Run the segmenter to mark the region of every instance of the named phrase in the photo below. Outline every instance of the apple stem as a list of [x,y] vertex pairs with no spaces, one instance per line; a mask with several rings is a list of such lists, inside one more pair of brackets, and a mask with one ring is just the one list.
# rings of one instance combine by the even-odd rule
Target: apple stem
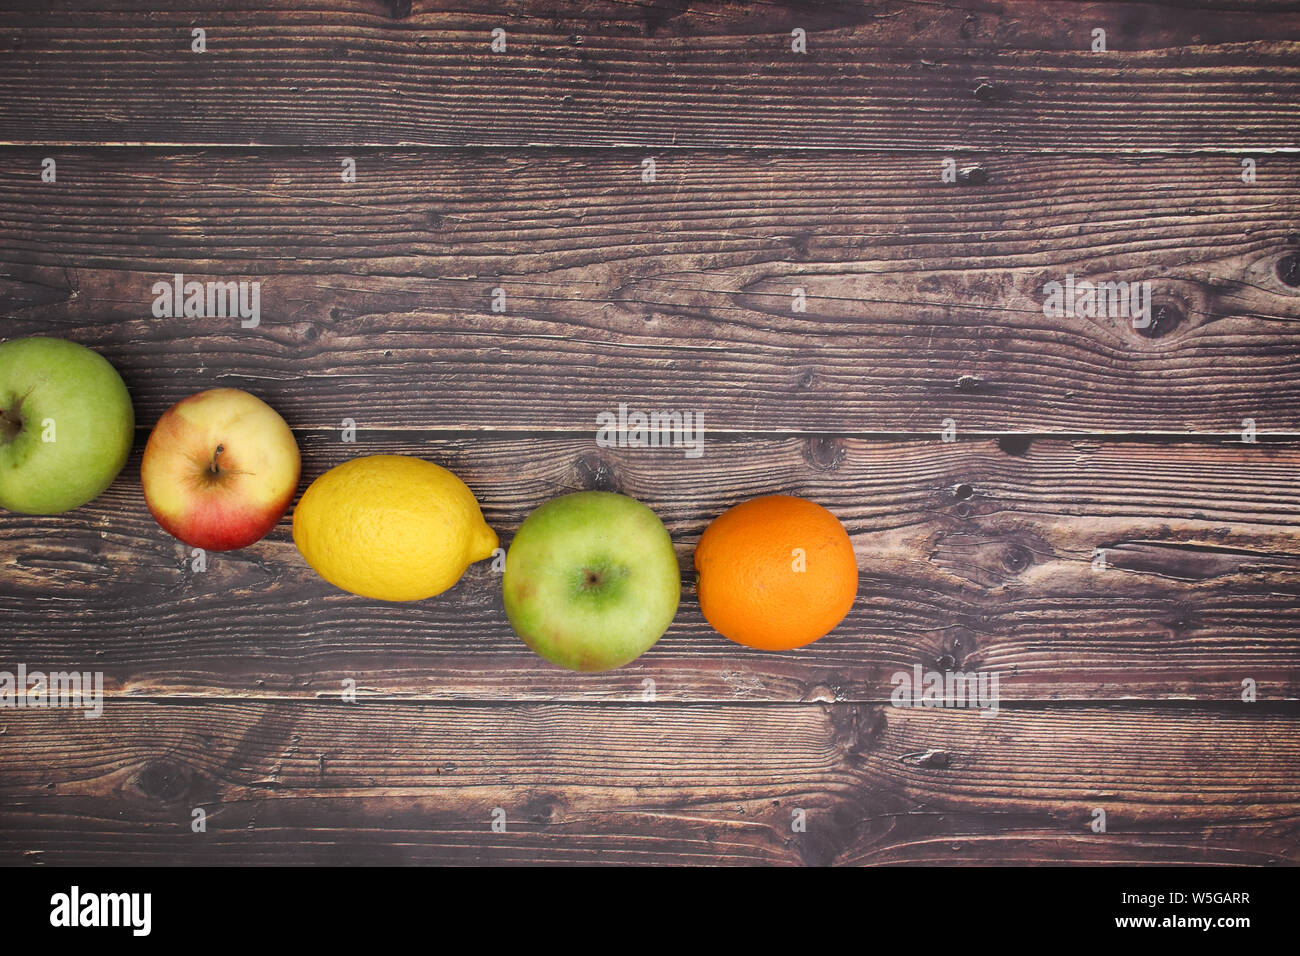
[[208,470],[212,474],[217,474],[219,470],[217,460],[218,456],[224,451],[224,446],[220,444],[216,446],[216,447],[211,457]]

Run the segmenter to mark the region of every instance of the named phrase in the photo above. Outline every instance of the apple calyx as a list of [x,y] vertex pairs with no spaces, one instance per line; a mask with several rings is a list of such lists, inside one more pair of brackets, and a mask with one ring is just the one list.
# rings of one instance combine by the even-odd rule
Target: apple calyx
[[8,442],[14,440],[23,429],[23,420],[19,413],[17,406],[9,409],[0,409],[0,442]]
[[599,594],[605,588],[626,577],[629,572],[626,567],[606,559],[592,561],[581,567],[578,573],[577,587],[580,593],[593,594]]

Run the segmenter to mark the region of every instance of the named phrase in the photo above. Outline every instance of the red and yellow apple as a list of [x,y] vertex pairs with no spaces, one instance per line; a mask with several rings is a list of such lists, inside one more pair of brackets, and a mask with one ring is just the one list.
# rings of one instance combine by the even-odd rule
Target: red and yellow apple
[[207,550],[224,551],[244,547],[264,537],[278,522],[292,501],[300,476],[300,455],[293,433],[280,415],[254,395],[238,389],[220,388],[204,391],[181,400],[163,414],[150,435],[143,456],[141,476],[146,504],[159,526],[186,544]]

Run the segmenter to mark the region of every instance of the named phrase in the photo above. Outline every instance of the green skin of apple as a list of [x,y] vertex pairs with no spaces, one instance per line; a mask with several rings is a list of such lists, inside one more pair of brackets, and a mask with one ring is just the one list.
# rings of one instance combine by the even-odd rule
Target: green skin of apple
[[[34,337],[0,343],[0,508],[28,514],[53,514],[77,508],[101,494],[112,482],[126,462],[134,440],[134,414],[128,391],[117,371],[101,355],[77,343],[54,338]],[[53,441],[47,441],[46,420],[53,420]]]
[[670,626],[680,599],[680,567],[668,532],[651,509],[632,498],[611,492],[591,491],[565,495],[546,502],[528,516],[513,539],[507,555],[503,583],[504,606],[512,626],[527,646],[550,662],[576,671],[602,671],[625,665],[649,649]]

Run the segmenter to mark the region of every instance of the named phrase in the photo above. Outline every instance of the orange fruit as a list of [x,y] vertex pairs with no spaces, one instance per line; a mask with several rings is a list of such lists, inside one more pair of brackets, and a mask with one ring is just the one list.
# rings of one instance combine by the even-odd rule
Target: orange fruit
[[825,508],[807,499],[786,495],[755,498],[732,507],[712,522],[703,534],[695,551],[698,599],[705,618],[722,635],[742,645],[765,650],[788,650],[811,643],[833,630],[851,609],[858,589],[858,569],[852,544],[841,522]]

